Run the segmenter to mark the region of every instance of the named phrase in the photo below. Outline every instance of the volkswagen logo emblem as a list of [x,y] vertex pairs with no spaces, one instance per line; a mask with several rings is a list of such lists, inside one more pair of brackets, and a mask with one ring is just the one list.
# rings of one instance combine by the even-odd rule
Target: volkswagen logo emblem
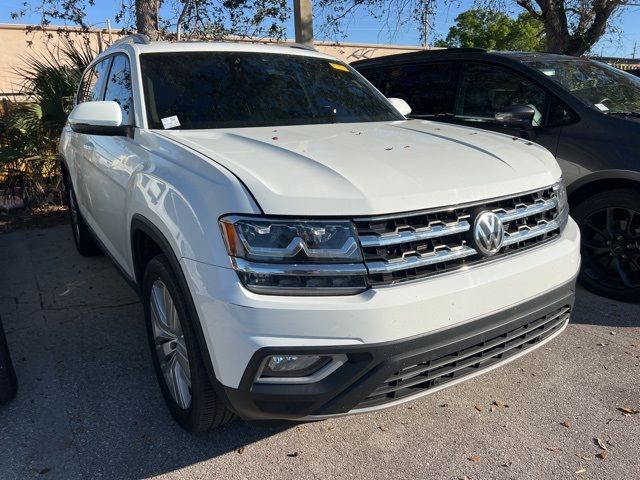
[[474,246],[478,253],[484,256],[491,256],[497,253],[502,246],[504,238],[504,230],[503,225],[498,215],[490,211],[484,211],[479,213],[475,219],[473,229],[473,240]]

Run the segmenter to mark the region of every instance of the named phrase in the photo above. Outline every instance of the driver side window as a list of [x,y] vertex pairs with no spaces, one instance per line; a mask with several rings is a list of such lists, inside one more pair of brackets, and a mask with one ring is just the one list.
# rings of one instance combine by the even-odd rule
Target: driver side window
[[493,122],[495,114],[501,111],[506,107],[517,105],[528,105],[534,109],[533,126],[541,126],[545,112],[546,104],[546,92],[523,77],[509,70],[494,65],[484,64],[464,64],[456,102],[455,116],[461,120],[483,122]]

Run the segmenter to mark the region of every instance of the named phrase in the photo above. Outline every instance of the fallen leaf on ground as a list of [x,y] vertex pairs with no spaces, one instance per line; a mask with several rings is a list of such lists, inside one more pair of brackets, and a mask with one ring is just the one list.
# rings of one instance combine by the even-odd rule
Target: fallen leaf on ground
[[589,461],[592,460],[592,457],[587,456],[576,453],[576,457],[580,458],[580,459]]
[[240,447],[235,451],[239,454],[242,454],[244,452],[245,448],[246,447]]
[[608,449],[605,443],[599,438],[595,438],[595,442],[601,449],[606,450]]
[[297,451],[296,452],[290,453],[287,454],[288,457],[290,457],[294,458],[298,456],[299,455]]
[[575,470],[575,474],[581,474],[586,472],[587,470],[583,468],[581,469],[580,469],[576,471]]
[[504,402],[503,402],[500,400],[494,400],[492,404],[497,407],[501,407],[505,406]]
[[479,411],[477,412],[482,412],[484,408],[483,406],[479,404],[474,406],[475,410]]
[[387,431],[387,430],[386,428],[382,426],[378,426],[378,430],[379,429],[382,431]]
[[610,330],[610,335],[615,335],[616,333],[617,332],[611,331]]
[[608,451],[606,450],[604,450],[602,451],[595,456],[603,460],[607,458],[608,454]]
[[446,403],[442,404],[441,403],[440,407],[444,408],[448,407],[448,404]]
[[510,467],[512,464],[512,462],[510,461],[506,462],[505,462],[501,464],[501,467]]
[[618,407],[618,410],[626,414],[632,415],[630,414],[635,414],[639,413],[639,411],[633,408],[629,407]]
[[602,343],[598,343],[597,345],[602,347],[607,345],[608,344]]
[[469,461],[474,462],[479,462],[481,460],[481,456],[477,455],[472,455],[474,456],[468,457],[468,459]]
[[561,449],[556,447],[547,447],[547,450],[551,452],[556,452],[561,451]]
[[567,421],[565,421],[560,424],[566,428],[570,428],[571,426],[571,424]]
[[495,405],[491,405],[490,408],[490,412],[494,412],[497,409]]

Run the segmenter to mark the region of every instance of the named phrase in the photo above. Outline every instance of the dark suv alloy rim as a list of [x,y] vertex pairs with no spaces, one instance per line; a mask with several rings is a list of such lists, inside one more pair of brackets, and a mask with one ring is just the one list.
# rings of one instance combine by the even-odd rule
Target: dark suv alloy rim
[[582,260],[584,264],[583,273],[591,279],[608,288],[622,290],[640,287],[640,212],[624,207],[609,207],[593,212],[584,219],[581,230],[582,236]]

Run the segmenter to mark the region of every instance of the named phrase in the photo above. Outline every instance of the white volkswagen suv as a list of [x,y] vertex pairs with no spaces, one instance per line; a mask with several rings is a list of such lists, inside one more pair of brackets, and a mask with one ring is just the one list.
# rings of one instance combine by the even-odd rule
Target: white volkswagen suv
[[568,323],[574,296],[574,282],[579,266],[579,231],[569,216],[560,170],[553,157],[541,147],[519,139],[468,128],[404,119],[409,107],[402,100],[385,98],[355,71],[337,59],[300,47],[221,43],[163,43],[135,36],[122,40],[97,57],[85,74],[59,145],[76,246],[83,256],[105,251],[139,293],[144,306],[154,366],[168,407],[180,426],[193,431],[212,429],[237,415],[250,422],[316,419],[389,407],[444,388],[508,362],[554,338]]

